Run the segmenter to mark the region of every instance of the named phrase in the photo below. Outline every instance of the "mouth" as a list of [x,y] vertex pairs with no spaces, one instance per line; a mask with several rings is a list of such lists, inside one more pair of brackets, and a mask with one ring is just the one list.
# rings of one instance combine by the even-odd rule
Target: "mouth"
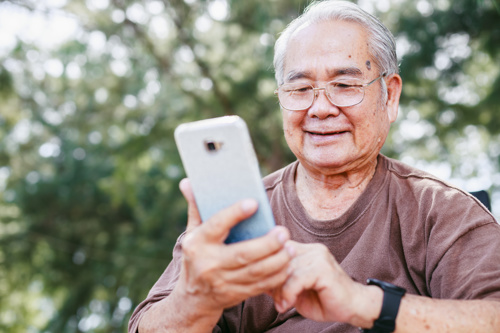
[[324,131],[320,131],[304,130],[311,143],[315,145],[330,145],[342,139],[345,135],[350,132],[346,130]]
[[347,131],[340,131],[324,132],[306,131],[305,131],[307,134],[315,136],[326,136],[324,137],[338,135],[343,134],[349,132]]

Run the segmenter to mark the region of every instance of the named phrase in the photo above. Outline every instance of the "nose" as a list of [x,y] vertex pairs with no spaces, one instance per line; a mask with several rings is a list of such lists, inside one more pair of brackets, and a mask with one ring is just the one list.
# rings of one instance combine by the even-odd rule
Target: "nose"
[[337,117],[340,113],[339,108],[331,102],[327,95],[327,92],[325,87],[321,88],[314,88],[315,97],[311,106],[308,110],[308,116],[317,118],[322,119],[326,118],[330,116]]

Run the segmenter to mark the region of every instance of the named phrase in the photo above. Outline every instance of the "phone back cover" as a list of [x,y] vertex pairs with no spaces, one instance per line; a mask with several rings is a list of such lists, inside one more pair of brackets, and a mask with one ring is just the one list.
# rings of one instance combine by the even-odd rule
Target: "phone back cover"
[[[264,235],[275,225],[273,216],[262,181],[258,163],[245,122],[237,116],[228,116],[199,121],[180,125],[175,132],[175,138],[187,176],[190,178],[193,190],[202,221],[205,221],[216,213],[242,199],[252,198],[258,201],[259,209],[253,216],[241,222],[232,229],[226,241],[228,243],[254,238]],[[206,142],[216,142],[222,145],[215,151],[209,151],[206,147]]]

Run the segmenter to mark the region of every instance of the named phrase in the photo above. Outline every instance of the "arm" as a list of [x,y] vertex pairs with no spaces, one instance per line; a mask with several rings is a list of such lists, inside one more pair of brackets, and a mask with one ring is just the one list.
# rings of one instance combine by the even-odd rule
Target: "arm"
[[211,332],[219,319],[224,309],[236,305],[249,297],[257,295],[283,284],[288,275],[288,266],[291,256],[285,245],[290,236],[285,228],[277,227],[266,235],[257,239],[226,245],[224,241],[232,227],[240,221],[252,215],[258,207],[254,200],[240,202],[220,212],[202,225],[188,181],[182,181],[180,187],[188,202],[188,220],[187,233],[182,243],[182,260],[180,276],[178,282],[170,295],[152,306],[142,317],[139,324],[139,332]]
[[139,324],[139,333],[156,332],[211,332],[222,314],[221,310],[208,311],[204,313],[196,309],[196,299],[191,299],[183,297],[179,291],[179,288],[176,287],[170,295],[162,300],[154,304],[142,317]]
[[[296,253],[291,265],[293,271],[285,284],[273,292],[277,310],[283,312],[294,306],[305,317],[318,321],[336,321],[345,322],[358,327],[370,328],[378,317],[382,306],[383,292],[379,287],[363,285],[352,280],[341,268],[325,246],[318,244],[300,244],[289,240]],[[396,321],[396,332],[500,332],[500,302],[481,300],[439,300],[426,297],[406,294],[403,298]]]
[[402,300],[400,310],[396,322],[396,332],[454,332],[475,333],[500,332],[500,302],[496,301],[480,300],[447,300],[433,299],[426,297],[411,295],[405,295]]

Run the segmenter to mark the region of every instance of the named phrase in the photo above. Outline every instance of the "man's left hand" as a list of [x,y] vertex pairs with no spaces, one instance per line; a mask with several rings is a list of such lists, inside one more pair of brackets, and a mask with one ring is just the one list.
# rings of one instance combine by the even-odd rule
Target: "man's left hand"
[[293,307],[303,316],[316,321],[334,321],[345,322],[362,327],[370,327],[378,316],[382,305],[383,294],[380,288],[372,286],[363,285],[352,280],[340,266],[328,249],[323,244],[305,244],[289,241],[286,246],[292,246],[295,252],[295,256],[291,263],[292,272],[282,287],[273,291],[273,296],[276,308],[280,312],[284,312]]

